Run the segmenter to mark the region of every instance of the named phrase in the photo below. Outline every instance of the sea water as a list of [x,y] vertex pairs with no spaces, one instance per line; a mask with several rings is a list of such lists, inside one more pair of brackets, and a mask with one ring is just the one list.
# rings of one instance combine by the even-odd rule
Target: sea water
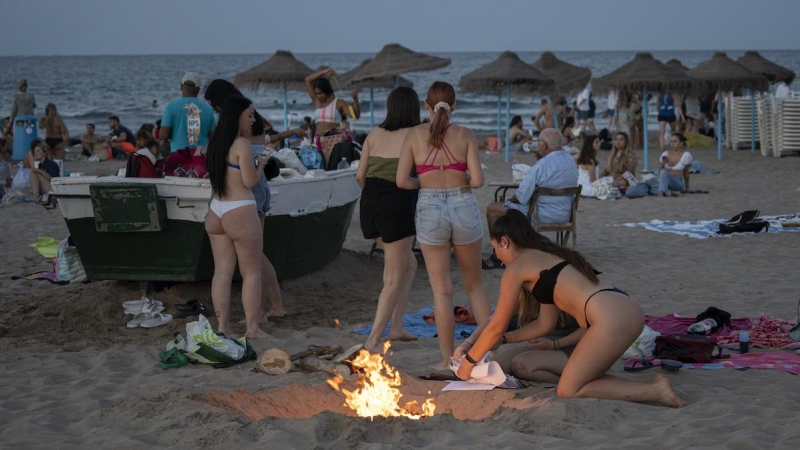
[[[270,55],[154,55],[106,56],[0,57],[0,118],[9,115],[18,78],[27,77],[30,92],[36,96],[36,115],[42,117],[46,103],[55,103],[72,136],[77,137],[84,132],[86,123],[95,123],[98,135],[109,132],[107,120],[110,115],[120,116],[122,124],[135,131],[144,123],[153,123],[160,118],[166,105],[180,96],[179,85],[184,72],[192,71],[200,74],[204,84],[215,78],[233,79],[234,75],[266,60]],[[435,53],[453,60],[449,66],[434,71],[406,74],[423,101],[431,83],[437,80],[447,81],[457,87],[460,76],[496,59],[500,52],[474,53],[473,52]],[[483,134],[496,134],[498,95],[483,95],[458,92],[453,121]],[[636,54],[632,51],[609,52],[555,52],[560,59],[592,70],[594,77],[599,77],[630,61]],[[283,93],[278,85],[254,91],[244,89],[244,94],[253,100],[261,114],[268,118],[277,130],[283,128]],[[343,73],[375,55],[360,53],[330,53],[326,54],[295,54],[297,58],[313,69],[325,65],[332,67],[339,73]],[[290,127],[297,127],[304,116],[313,116],[313,105],[302,84],[296,82],[288,92]],[[522,115],[525,128],[531,127],[530,119],[539,110],[541,95],[511,95],[511,115]],[[662,61],[677,58],[688,67],[693,67],[711,57],[714,51],[653,51],[654,57]],[[800,51],[761,51],[761,55],[800,74]],[[369,90],[361,90],[359,97],[362,112],[361,119],[352,123],[352,129],[365,132],[369,130]],[[379,124],[385,116],[387,90],[375,90],[375,123]],[[598,128],[605,125],[606,94],[597,94],[595,98]],[[541,52],[519,52],[522,61],[531,62],[539,58]],[[650,109],[650,129],[656,128],[654,99]],[[503,93],[501,121],[505,130],[506,99]],[[736,60],[743,51],[727,51],[728,56]],[[337,92],[338,96],[350,102],[348,92]],[[150,106],[153,99],[159,104],[154,108]]]

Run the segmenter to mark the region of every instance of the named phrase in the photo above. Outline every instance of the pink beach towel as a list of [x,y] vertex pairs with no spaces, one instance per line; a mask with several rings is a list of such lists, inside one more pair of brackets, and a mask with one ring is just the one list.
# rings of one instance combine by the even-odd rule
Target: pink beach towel
[[728,369],[742,369],[746,368],[762,370],[780,370],[788,372],[795,375],[800,375],[800,355],[794,353],[774,352],[755,352],[757,353],[735,354],[730,354],[730,359],[722,360],[714,363],[700,364],[684,364],[682,368],[691,369],[703,369],[707,370],[727,368]]
[[[689,326],[696,322],[695,317],[681,317],[674,313],[664,316],[654,316],[646,315],[645,320],[647,326],[663,335],[678,334],[686,334]],[[729,323],[724,325],[708,336],[714,341],[717,336],[726,335],[735,331],[750,329],[751,324],[751,320],[747,318],[732,318]]]
[[[789,332],[794,326],[798,322],[771,317],[764,314],[760,314],[752,320],[749,328],[750,340],[750,345],[761,347],[786,349],[787,350],[800,348],[800,341],[792,341],[788,336]],[[739,344],[739,332],[730,332],[722,335],[717,338],[718,345],[728,348],[738,348]]]

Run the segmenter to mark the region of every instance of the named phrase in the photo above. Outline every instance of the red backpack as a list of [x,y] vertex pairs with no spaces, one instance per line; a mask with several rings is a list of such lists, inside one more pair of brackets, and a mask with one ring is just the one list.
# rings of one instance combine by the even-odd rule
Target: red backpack
[[656,337],[655,344],[654,356],[659,359],[668,359],[677,360],[684,363],[708,363],[715,359],[721,359],[726,357],[722,355],[722,349],[717,345],[705,336],[682,334],[675,334]]
[[164,160],[158,160],[154,165],[147,155],[131,154],[126,166],[126,177],[137,178],[161,178],[164,176],[165,162]]

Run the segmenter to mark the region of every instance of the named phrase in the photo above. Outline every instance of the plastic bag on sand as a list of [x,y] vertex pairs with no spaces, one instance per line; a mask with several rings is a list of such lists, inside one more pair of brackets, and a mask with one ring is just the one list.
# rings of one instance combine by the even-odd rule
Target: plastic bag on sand
[[200,348],[199,343],[202,343],[226,355],[235,360],[239,360],[244,356],[245,350],[242,346],[237,344],[230,339],[216,334],[210,324],[204,316],[200,315],[198,321],[193,322],[186,324],[187,340],[187,352],[195,352]]
[[26,168],[19,168],[12,180],[12,188],[17,190],[30,191],[32,190],[30,179],[30,169]]
[[294,169],[301,175],[305,174],[307,169],[295,152],[291,149],[287,148],[284,148],[277,151],[274,155],[276,157],[288,168]]
[[655,349],[655,339],[661,334],[646,326],[644,326],[643,330],[639,336],[624,353],[620,359],[639,358],[652,356]]
[[515,183],[520,183],[524,178],[527,174],[531,168],[531,166],[524,164],[512,164],[512,178]]

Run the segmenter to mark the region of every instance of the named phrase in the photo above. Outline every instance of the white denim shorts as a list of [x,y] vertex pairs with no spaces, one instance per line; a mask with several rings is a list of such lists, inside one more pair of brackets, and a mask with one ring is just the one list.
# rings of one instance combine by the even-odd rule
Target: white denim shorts
[[446,189],[420,189],[416,212],[415,222],[418,242],[428,245],[440,245],[452,243],[458,245],[467,245],[483,239],[483,230],[480,208],[475,197],[468,186],[458,188]]

